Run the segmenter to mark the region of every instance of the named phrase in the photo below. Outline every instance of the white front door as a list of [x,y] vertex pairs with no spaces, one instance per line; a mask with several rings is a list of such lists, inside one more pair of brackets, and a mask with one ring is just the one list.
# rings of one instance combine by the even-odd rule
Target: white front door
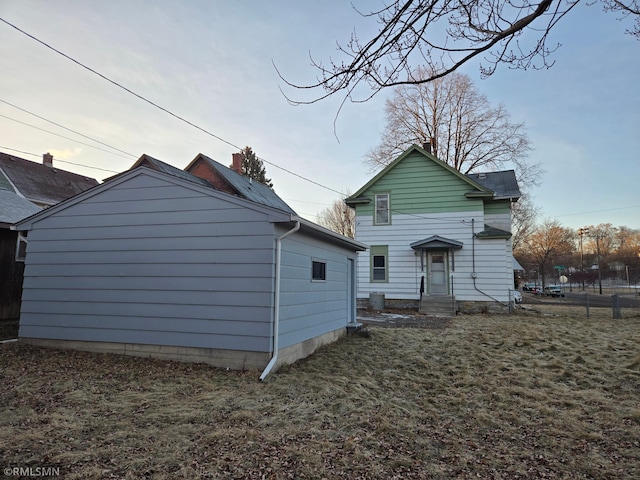
[[446,261],[446,252],[431,252],[429,255],[428,273],[429,283],[428,293],[432,295],[447,295]]

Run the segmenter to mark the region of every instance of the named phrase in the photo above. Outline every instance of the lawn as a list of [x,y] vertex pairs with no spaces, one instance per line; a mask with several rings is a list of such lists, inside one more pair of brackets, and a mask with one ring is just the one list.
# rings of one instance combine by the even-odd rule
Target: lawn
[[580,310],[554,309],[542,314],[526,312],[509,316],[460,316],[437,328],[388,328],[372,325],[365,334],[350,336],[324,348],[311,357],[272,374],[264,384],[258,381],[259,372],[220,371],[207,366],[101,354],[43,349],[17,343],[0,344],[0,466],[58,466],[63,478],[261,478],[370,478],[609,479],[640,478],[640,317],[612,321],[610,309],[592,310],[588,321]]

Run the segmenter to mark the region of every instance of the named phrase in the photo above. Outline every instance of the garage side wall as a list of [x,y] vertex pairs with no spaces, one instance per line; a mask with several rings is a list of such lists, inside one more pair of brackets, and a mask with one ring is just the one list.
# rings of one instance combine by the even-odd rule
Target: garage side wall
[[[325,337],[332,341],[345,331],[345,327],[355,314],[355,269],[350,270],[349,261],[355,266],[356,253],[314,238],[312,236],[298,233],[283,240],[282,255],[280,321],[280,348],[284,348],[335,332],[336,334]],[[314,280],[312,276],[313,261],[325,265],[325,280]]]
[[151,175],[139,175],[70,206],[35,223],[29,235],[20,327],[20,338],[113,344],[149,345],[257,353],[257,364],[268,361],[273,306],[274,234],[266,214]]

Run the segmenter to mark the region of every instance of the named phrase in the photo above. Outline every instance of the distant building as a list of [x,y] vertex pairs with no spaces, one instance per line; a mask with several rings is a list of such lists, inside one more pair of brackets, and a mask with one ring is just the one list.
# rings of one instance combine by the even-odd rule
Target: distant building
[[53,167],[53,155],[43,154],[43,163],[38,163],[0,152],[0,320],[10,320],[19,318],[24,265],[24,251],[27,238],[10,229],[13,225],[24,218],[97,185],[97,180]]
[[8,154],[0,152],[0,189],[8,190],[43,208],[47,208],[97,185],[97,180],[70,172],[54,167],[52,155],[48,153],[44,154],[42,164]]

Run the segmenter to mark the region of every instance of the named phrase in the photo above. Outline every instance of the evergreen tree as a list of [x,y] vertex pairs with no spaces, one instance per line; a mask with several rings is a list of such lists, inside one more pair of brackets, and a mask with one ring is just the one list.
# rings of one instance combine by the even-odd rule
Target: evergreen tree
[[247,146],[239,152],[242,156],[242,174],[247,177],[255,180],[266,185],[270,188],[274,188],[270,178],[266,178],[266,170],[262,161],[257,156],[250,146]]

